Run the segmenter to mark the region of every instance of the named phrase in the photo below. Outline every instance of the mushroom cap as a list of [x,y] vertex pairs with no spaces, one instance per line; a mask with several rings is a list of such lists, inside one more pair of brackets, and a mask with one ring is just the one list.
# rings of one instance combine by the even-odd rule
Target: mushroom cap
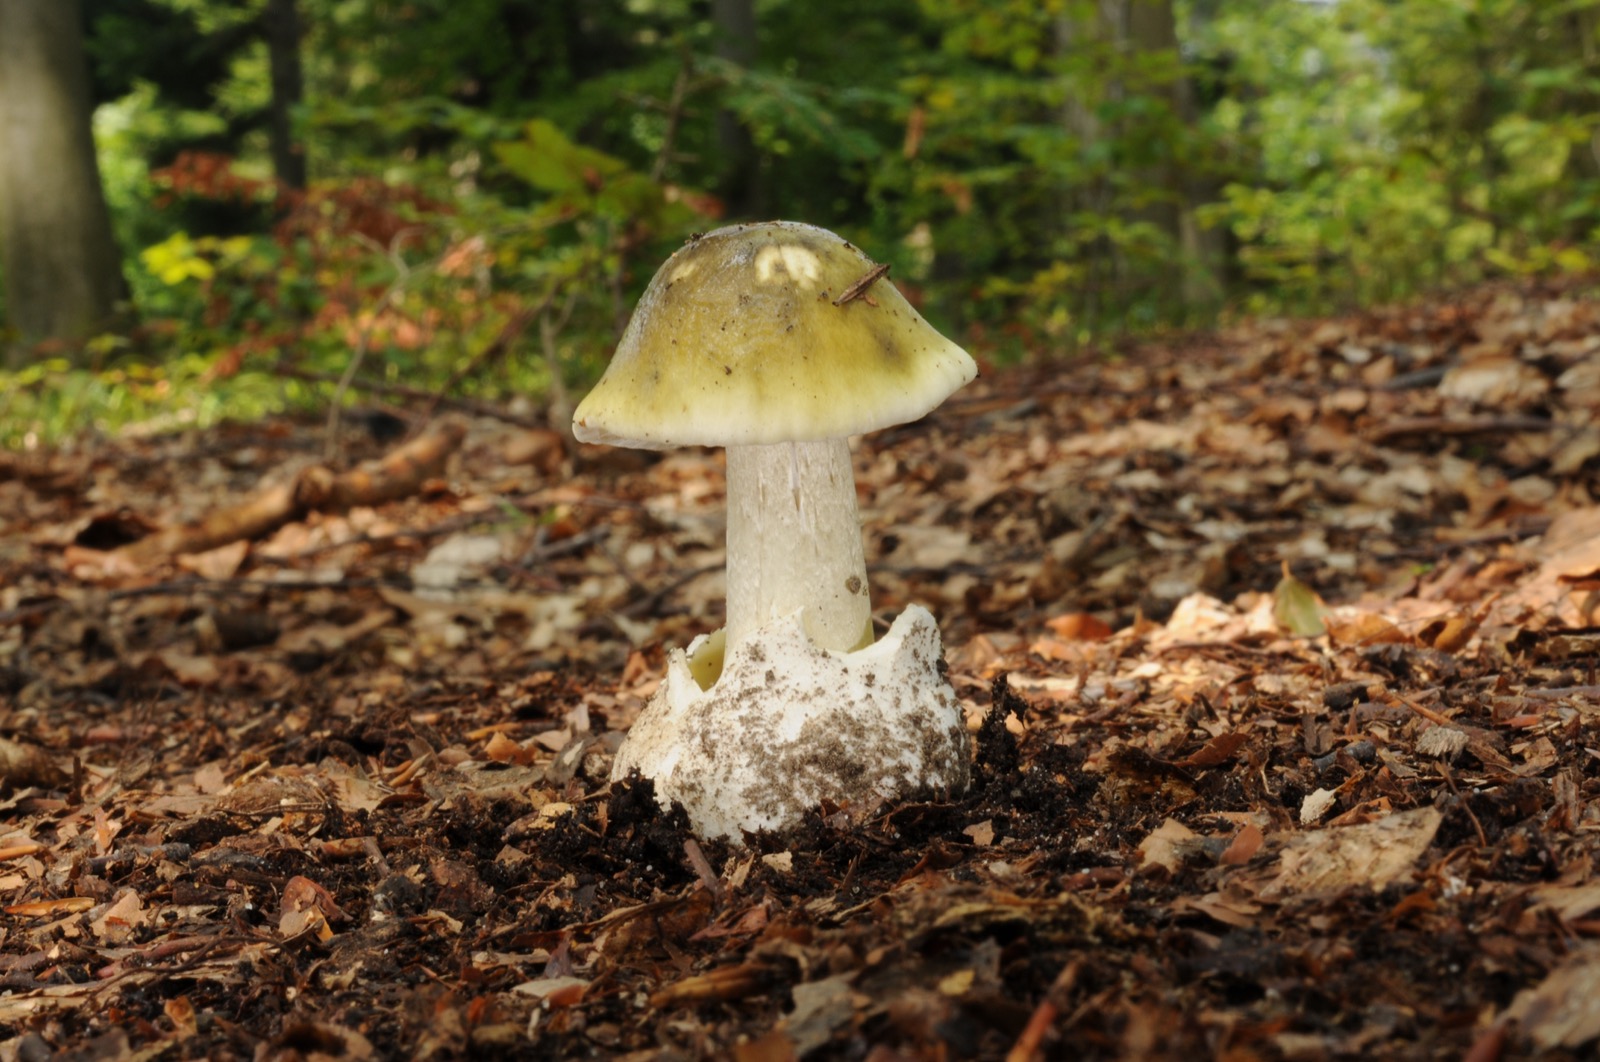
[[875,430],[920,418],[977,374],[971,356],[932,328],[885,278],[845,302],[834,302],[874,270],[876,264],[856,247],[827,230],[801,223],[778,221],[725,227],[692,240],[670,257],[647,286],[604,376],[574,412],[574,434],[581,441],[650,449],[690,445],[724,446],[819,440]]

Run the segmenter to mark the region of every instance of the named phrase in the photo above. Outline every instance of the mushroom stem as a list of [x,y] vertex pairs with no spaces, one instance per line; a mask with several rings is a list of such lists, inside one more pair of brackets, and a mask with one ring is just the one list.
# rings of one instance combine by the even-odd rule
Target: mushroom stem
[[821,648],[842,651],[855,650],[871,642],[870,605],[850,451],[844,437],[817,441],[727,447],[727,645],[730,650],[767,622],[803,609],[802,622],[807,636]]

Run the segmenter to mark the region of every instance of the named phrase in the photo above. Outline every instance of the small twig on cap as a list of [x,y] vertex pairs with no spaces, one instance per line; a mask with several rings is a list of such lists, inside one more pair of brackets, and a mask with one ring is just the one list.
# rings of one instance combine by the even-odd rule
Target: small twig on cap
[[890,270],[890,264],[884,263],[875,266],[867,273],[847,287],[838,297],[833,300],[833,305],[841,306],[863,295],[875,282],[888,274]]

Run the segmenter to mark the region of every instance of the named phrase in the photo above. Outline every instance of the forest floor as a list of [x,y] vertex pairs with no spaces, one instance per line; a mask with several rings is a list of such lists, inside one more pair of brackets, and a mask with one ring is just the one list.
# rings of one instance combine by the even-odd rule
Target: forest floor
[[484,419],[434,421],[409,438],[389,415],[350,418],[330,461],[321,424],[281,421],[0,456],[0,1059],[627,1058],[1101,1059],[1580,1058],[1600,1039],[1600,504],[1600,303],[1583,289],[1497,287],[1394,310],[1315,322],[1264,322],[1077,362],[988,372],[924,421],[866,436],[855,451],[875,606],[882,618],[915,600],[934,611],[974,740],[974,786],[959,798],[871,809],[825,808],[798,833],[698,843],[639,786],[607,784],[612,752],[664,673],[664,653],[721,620],[721,453],[563,450],[555,436]]

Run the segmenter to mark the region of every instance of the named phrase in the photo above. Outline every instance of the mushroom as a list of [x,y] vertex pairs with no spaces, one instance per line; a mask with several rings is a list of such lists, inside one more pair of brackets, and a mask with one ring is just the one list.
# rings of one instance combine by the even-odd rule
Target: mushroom
[[953,692],[939,673],[940,635],[929,612],[913,604],[875,644],[848,436],[920,418],[976,375],[973,359],[930,326],[883,277],[888,270],[833,233],[798,222],[734,225],[693,239],[662,266],[646,290],[603,377],[574,413],[574,433],[580,441],[656,449],[689,445],[727,447],[727,627],[671,654],[667,676],[618,752],[614,777],[636,770],[653,779],[661,803],[679,802],[702,835],[739,838],[744,830],[790,826],[823,800],[859,808],[926,790],[960,790],[968,775],[967,737]]

